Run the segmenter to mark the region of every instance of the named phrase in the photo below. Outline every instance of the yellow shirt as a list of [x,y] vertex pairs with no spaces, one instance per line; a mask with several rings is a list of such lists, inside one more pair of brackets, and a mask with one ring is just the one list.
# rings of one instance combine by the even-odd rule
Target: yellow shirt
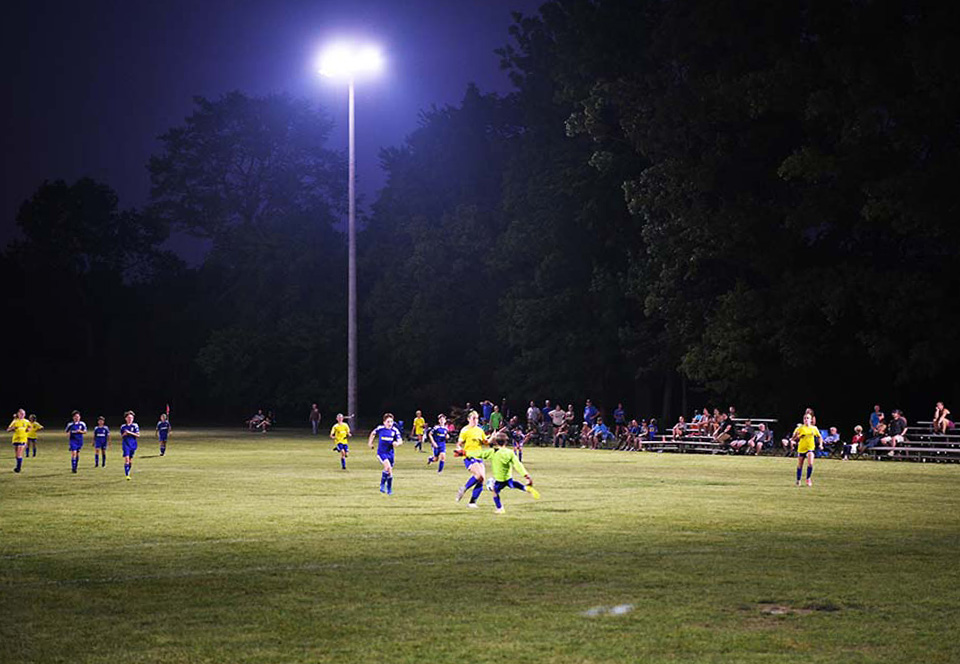
[[820,437],[820,432],[815,426],[800,425],[794,432],[794,437],[798,437],[798,454],[803,454],[815,450],[816,444],[816,439]]
[[458,439],[458,445],[462,444],[465,456],[472,457],[479,453],[486,441],[486,435],[481,427],[468,425],[461,430]]
[[418,417],[414,419],[413,423],[414,435],[422,435],[424,432],[424,428],[426,423],[424,418]]
[[336,423],[331,430],[331,435],[337,443],[346,443],[347,439],[350,434],[350,427],[345,423]]
[[14,444],[25,443],[27,442],[27,432],[32,428],[30,422],[24,418],[13,419],[8,428],[13,430],[13,437],[12,441]]
[[33,440],[37,439],[38,432],[44,428],[39,422],[28,422],[30,427],[28,431],[28,439]]

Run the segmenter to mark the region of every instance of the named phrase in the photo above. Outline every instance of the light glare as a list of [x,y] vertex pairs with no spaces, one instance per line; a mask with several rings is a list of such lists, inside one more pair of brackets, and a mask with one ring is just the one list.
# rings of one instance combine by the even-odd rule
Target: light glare
[[349,78],[362,73],[375,73],[381,70],[383,66],[383,59],[379,50],[371,45],[361,48],[345,44],[337,44],[329,48],[321,54],[318,62],[320,74],[325,77],[342,78]]

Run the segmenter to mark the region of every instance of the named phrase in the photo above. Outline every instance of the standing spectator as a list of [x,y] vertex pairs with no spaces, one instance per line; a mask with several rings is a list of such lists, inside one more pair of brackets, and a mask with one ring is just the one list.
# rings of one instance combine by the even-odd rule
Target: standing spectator
[[527,423],[528,430],[536,430],[541,416],[542,414],[540,410],[535,404],[535,402],[531,400],[526,413]]
[[614,434],[619,440],[621,434],[625,433],[627,427],[626,423],[625,414],[622,403],[618,403],[617,407],[614,411],[614,419],[615,427]]
[[873,412],[869,415],[869,422],[871,434],[875,434],[879,425],[885,421],[885,415],[881,410],[881,406],[878,404],[874,406]]
[[933,430],[935,433],[946,434],[948,430],[954,428],[954,422],[948,418],[951,414],[950,410],[945,407],[943,401],[937,402],[933,418]]
[[313,435],[318,435],[319,427],[321,420],[321,414],[317,404],[313,403],[308,417],[311,427]]
[[509,422],[511,418],[511,414],[506,398],[502,398],[500,406],[500,412],[504,422]]
[[483,400],[480,405],[482,410],[482,424],[489,424],[494,409],[494,405],[491,401],[487,400]]
[[541,409],[541,416],[542,414],[541,422],[546,422],[550,420],[550,412],[554,409],[551,405],[551,401],[548,399],[544,401],[544,405]]
[[575,420],[575,413],[572,404],[568,404],[564,419],[568,427],[573,427]]
[[[901,444],[904,442],[907,429],[907,421],[898,408],[893,411],[893,418],[888,427],[886,435],[880,440],[883,445],[895,448],[897,444]],[[894,449],[891,449],[887,455],[894,456]]]
[[555,447],[558,447],[558,438],[560,431],[563,426],[565,421],[566,413],[559,404],[554,409],[549,412],[549,416],[552,429],[552,439]]
[[587,398],[584,410],[583,419],[587,423],[592,427],[596,424],[598,413],[598,409],[593,405],[591,400]]

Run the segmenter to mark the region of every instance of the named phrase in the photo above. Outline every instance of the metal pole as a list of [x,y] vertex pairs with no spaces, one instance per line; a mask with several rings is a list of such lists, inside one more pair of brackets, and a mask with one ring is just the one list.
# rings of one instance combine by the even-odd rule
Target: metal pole
[[347,412],[353,426],[357,426],[357,371],[356,286],[357,282],[356,271],[356,233],[355,222],[356,207],[355,184],[355,114],[354,81],[351,77],[349,84],[349,138],[348,195],[349,199],[348,230],[348,341],[347,404]]

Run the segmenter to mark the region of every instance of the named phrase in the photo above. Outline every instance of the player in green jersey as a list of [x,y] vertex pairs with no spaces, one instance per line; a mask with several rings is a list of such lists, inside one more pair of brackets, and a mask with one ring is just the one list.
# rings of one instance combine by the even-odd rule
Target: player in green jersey
[[[477,453],[480,458],[491,460],[493,480],[493,497],[496,508],[496,513],[503,513],[504,509],[501,502],[500,493],[503,488],[508,487],[529,493],[536,500],[540,500],[540,494],[533,486],[532,478],[515,453],[507,445],[509,438],[506,433],[500,432],[491,437],[492,448],[483,449]],[[511,473],[514,469],[527,480],[527,486],[512,479]]]

